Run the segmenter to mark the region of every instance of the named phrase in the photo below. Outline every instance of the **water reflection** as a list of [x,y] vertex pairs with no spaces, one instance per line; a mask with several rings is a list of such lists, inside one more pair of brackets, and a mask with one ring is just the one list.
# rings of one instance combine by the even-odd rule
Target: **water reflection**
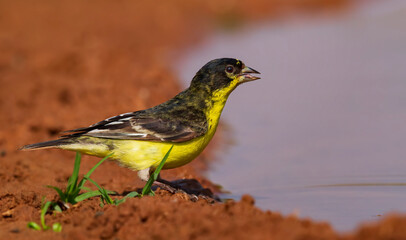
[[182,69],[181,76],[187,83],[194,74],[191,70],[216,57],[237,57],[261,72],[261,80],[241,86],[231,95],[222,117],[232,128],[236,144],[226,153],[219,153],[220,162],[209,172],[209,178],[237,196],[244,193],[250,193],[256,197],[258,206],[288,214],[294,212],[317,219],[331,221],[336,229],[343,230],[353,229],[361,220],[374,220],[379,215],[392,211],[406,211],[406,189],[403,185],[406,181],[406,37],[406,3],[402,1],[386,1],[373,5],[365,6],[347,15],[331,19],[285,22],[278,25],[262,26],[233,35],[219,35],[210,40],[207,44],[185,56],[181,63]]

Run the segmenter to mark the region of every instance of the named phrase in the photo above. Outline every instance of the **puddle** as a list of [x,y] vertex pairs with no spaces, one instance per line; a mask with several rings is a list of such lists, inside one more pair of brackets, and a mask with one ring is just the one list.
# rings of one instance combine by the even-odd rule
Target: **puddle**
[[179,73],[186,86],[198,68],[211,59],[222,57],[237,57],[253,68],[260,71],[262,79],[239,87],[231,94],[221,118],[230,128],[234,144],[225,151],[217,154],[220,161],[213,165],[208,177],[228,190],[237,198],[244,193],[252,194],[257,200],[258,207],[331,222],[336,230],[347,231],[353,229],[362,221],[373,221],[383,214],[394,211],[406,212],[406,28],[406,1],[381,1],[358,8],[350,13],[332,18],[287,21],[248,27],[237,33],[218,34],[201,46],[187,54],[180,62],[182,69]]

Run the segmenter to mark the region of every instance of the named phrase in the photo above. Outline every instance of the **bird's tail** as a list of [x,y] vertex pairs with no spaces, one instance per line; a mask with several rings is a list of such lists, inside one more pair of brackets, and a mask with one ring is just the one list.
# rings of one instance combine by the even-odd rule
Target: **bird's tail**
[[64,138],[60,139],[42,142],[26,145],[20,148],[20,150],[31,150],[38,149],[53,148],[57,148],[62,146],[67,145],[72,143],[72,139],[67,138]]

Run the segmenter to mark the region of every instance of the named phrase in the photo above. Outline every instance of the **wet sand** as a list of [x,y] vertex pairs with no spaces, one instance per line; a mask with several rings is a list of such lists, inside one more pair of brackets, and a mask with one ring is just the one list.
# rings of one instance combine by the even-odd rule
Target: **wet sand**
[[[56,150],[21,152],[16,149],[25,144],[57,138],[59,131],[85,126],[113,115],[153,106],[170,98],[181,90],[169,63],[184,46],[191,46],[198,43],[214,29],[234,27],[242,22],[281,17],[296,12],[325,12],[345,6],[345,1],[309,1],[305,4],[294,1],[275,2],[264,1],[224,2],[220,4],[215,1],[193,2],[180,0],[171,2],[127,1],[112,3],[105,1],[76,4],[69,1],[52,2],[48,1],[27,2],[5,1],[0,2],[0,161],[1,165],[0,172],[0,239],[212,239],[217,238],[234,239],[381,239],[406,237],[405,217],[390,217],[374,226],[360,228],[346,237],[335,232],[328,223],[319,223],[293,216],[281,216],[277,209],[262,211],[256,208],[252,197],[244,196],[240,202],[217,203],[213,204],[203,200],[192,202],[183,194],[171,194],[159,190],[155,197],[129,199],[121,205],[100,207],[98,198],[85,201],[60,214],[46,216],[47,223],[61,222],[63,229],[61,233],[32,231],[26,227],[28,221],[39,221],[42,198],[57,200],[56,192],[44,186],[53,185],[61,187],[65,185],[73,167],[74,153]],[[112,162],[106,162],[95,171],[92,178],[106,188],[121,193],[135,190],[143,186],[134,172],[120,167]],[[203,186],[215,190],[213,184],[201,174],[209,166],[211,145],[203,155],[185,167],[164,172],[163,177],[170,179],[197,179]],[[99,159],[85,156],[82,161],[81,172],[87,172]]]

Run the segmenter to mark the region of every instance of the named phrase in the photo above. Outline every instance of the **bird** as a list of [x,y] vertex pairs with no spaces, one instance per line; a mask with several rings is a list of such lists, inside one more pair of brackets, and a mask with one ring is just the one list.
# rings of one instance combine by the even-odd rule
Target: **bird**
[[[68,150],[98,157],[105,157],[109,155],[109,159],[116,161],[121,165],[137,172],[140,179],[147,182],[151,173],[154,171],[170,148],[173,148],[162,169],[170,169],[182,166],[190,162],[198,156],[210,142],[216,131],[222,111],[231,92],[238,86],[244,83],[260,79],[256,74],[261,74],[238,59],[230,58],[220,58],[209,61],[196,73],[187,89],[181,92],[171,99],[163,103],[148,109],[125,113],[109,118],[86,127],[66,131],[59,139],[36,143],[23,146],[20,150],[28,150],[54,148]],[[159,177],[157,181],[168,185],[169,182]]]

